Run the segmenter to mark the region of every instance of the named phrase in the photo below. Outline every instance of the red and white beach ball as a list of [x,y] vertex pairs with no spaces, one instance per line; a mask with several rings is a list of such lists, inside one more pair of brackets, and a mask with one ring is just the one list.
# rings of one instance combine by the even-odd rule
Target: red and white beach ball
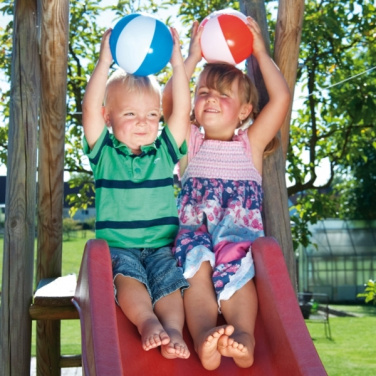
[[246,16],[240,12],[232,9],[227,9],[214,12],[205,18],[201,24],[203,30],[200,42],[203,56],[208,62],[224,62],[235,65],[245,60],[252,54],[253,48],[253,35],[246,25],[247,21]]
[[140,76],[145,76],[157,73],[167,65],[172,55],[173,41],[170,31],[164,23],[151,16],[138,13],[134,13],[124,17],[117,22],[112,31],[110,38],[110,47],[114,61],[123,69],[128,73]]

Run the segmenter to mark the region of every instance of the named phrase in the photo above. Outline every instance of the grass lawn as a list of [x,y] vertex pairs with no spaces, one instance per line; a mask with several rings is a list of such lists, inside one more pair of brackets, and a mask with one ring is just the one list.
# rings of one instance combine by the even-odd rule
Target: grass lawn
[[[376,341],[374,332],[376,325],[376,307],[371,305],[359,306],[333,306],[333,308],[357,314],[360,317],[330,317],[332,339],[326,339],[324,329],[324,325],[320,323],[307,323],[308,328],[319,355],[329,376],[376,376],[376,363],[374,359],[374,354]],[[78,274],[84,247],[87,239],[94,237],[92,232],[87,231],[83,238],[79,232],[77,236],[63,242],[63,275],[74,273]],[[78,320],[66,320],[62,322],[61,348],[64,355],[81,353],[80,342],[80,328]],[[0,237],[0,275],[2,275],[2,267],[3,239]],[[33,335],[32,352],[35,356],[35,325],[33,325]]]
[[375,347],[375,336],[376,318],[375,314],[376,310],[374,308],[372,316],[356,317],[334,317],[329,319],[332,336],[332,340],[325,338],[324,325],[320,323],[306,323],[319,355],[329,376],[376,376]]
[[[73,273],[78,275],[83,253],[84,247],[87,240],[94,237],[94,233],[90,231],[83,232],[79,231],[71,236],[69,240],[63,240],[63,246],[62,275],[72,274]],[[81,354],[80,333],[80,325],[78,320],[63,320],[61,323],[61,350],[62,354],[66,355]],[[2,275],[3,251],[3,238],[0,237],[0,289],[1,291]],[[35,347],[35,339],[36,333],[35,322],[33,322],[32,337],[32,356],[35,356],[36,352]],[[35,254],[36,252],[36,246],[35,248]]]

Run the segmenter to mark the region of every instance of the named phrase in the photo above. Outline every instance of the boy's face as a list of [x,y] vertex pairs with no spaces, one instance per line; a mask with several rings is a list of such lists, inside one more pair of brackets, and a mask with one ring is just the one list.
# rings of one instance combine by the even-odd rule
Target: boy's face
[[113,133],[117,140],[123,143],[131,149],[134,154],[140,154],[141,150],[141,146],[152,144],[155,140],[158,134],[159,120],[161,115],[160,104],[160,96],[157,94],[151,94],[147,92],[130,92],[120,83],[114,83],[109,89],[106,105],[104,109],[104,117],[107,125],[112,127]]

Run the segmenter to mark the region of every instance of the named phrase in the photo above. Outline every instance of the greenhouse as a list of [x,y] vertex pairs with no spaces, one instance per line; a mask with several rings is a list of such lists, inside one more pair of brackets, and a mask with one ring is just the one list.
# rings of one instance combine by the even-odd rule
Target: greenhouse
[[331,219],[322,221],[310,227],[312,244],[306,248],[300,247],[297,257],[299,291],[327,294],[331,303],[358,303],[362,301],[356,295],[364,291],[364,286],[368,280],[376,278],[376,221],[346,221]]

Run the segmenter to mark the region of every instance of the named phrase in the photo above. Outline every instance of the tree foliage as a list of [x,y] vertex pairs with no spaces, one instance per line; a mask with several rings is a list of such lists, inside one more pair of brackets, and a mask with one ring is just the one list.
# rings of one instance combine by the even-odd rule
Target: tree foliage
[[365,298],[365,303],[373,302],[374,305],[376,305],[376,285],[374,280],[369,280],[365,286],[364,292],[362,293],[357,294],[357,297],[361,298]]
[[[296,203],[297,215],[293,219],[296,224],[293,229],[296,239],[308,240],[307,224],[329,217],[349,219],[376,219],[375,212],[366,214],[364,210],[371,205],[370,197],[376,193],[376,184],[367,184],[371,171],[367,166],[376,157],[376,126],[375,121],[376,101],[373,94],[376,88],[376,53],[374,41],[376,34],[376,17],[374,1],[361,0],[341,2],[309,0],[305,2],[305,14],[299,63],[298,82],[295,101],[299,102],[291,127],[290,149],[288,155],[287,171],[290,182],[288,193]],[[319,166],[328,165],[328,174],[324,182],[319,173]],[[362,176],[362,180],[358,178],[357,174]]]
[[[376,90],[376,12],[374,0],[350,0],[343,2],[324,0],[306,0],[293,116],[287,165],[288,193],[295,205],[296,213],[292,218],[294,238],[298,242],[307,243],[309,234],[307,224],[328,217],[375,219],[375,211],[370,210],[372,199],[375,195],[376,131],[375,123],[376,101],[373,94]],[[84,206],[93,194],[92,175],[86,159],[82,153],[81,103],[88,78],[98,57],[101,36],[108,25],[101,22],[104,15],[111,11],[114,20],[128,13],[140,11],[163,14],[167,24],[174,22],[167,11],[173,9],[188,35],[193,19],[201,20],[210,12],[228,7],[239,9],[239,1],[204,0],[182,1],[127,1],[121,0],[111,6],[93,1],[70,0],[70,31],[69,42],[65,160],[65,170],[72,175],[72,184],[82,184],[85,188],[78,196],[69,198],[71,204],[78,208]],[[13,20],[0,27],[0,37],[3,52],[0,56],[0,69],[2,80],[10,83]],[[0,108],[0,163],[6,164],[7,142],[7,122],[9,118],[10,90],[2,86]],[[276,14],[274,10],[278,2],[266,0],[272,41]],[[0,12],[9,16],[13,13],[13,3],[9,0],[0,0]],[[169,78],[170,70],[167,66],[157,77],[162,86]],[[318,169],[324,164],[328,165],[328,174],[323,182]]]

